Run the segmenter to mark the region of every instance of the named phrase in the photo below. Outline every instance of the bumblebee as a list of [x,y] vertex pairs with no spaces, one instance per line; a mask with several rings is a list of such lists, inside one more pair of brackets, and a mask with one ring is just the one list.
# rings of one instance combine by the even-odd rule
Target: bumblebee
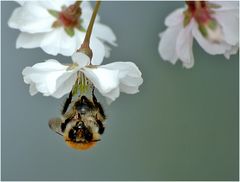
[[94,90],[93,90],[91,99],[84,95],[78,97],[78,99],[74,102],[72,102],[72,92],[70,92],[69,96],[66,100],[63,107],[62,114],[62,118],[54,118],[49,121],[49,127],[54,131],[63,137],[67,145],[72,148],[79,150],[85,150],[96,145],[97,142],[100,141],[101,134],[103,134],[105,128],[103,123],[106,118],[104,111],[101,105],[97,100],[94,94]]

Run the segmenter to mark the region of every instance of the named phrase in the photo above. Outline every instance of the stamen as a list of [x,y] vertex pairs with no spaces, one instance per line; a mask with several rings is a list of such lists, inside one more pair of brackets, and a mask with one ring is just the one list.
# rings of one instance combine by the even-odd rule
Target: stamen
[[199,31],[200,31],[202,35],[210,41],[216,43],[218,43],[222,41],[222,32],[221,28],[216,20],[212,17],[212,13],[214,13],[214,11],[212,9],[211,4],[205,1],[186,1],[186,3],[188,6],[188,8],[184,14],[185,15],[184,20],[184,26],[185,26],[189,23],[191,18],[194,18],[198,24]]
[[79,72],[78,79],[79,80],[78,85],[80,87],[78,87],[81,94],[85,94],[89,91],[92,86],[92,84],[85,75],[81,72]]

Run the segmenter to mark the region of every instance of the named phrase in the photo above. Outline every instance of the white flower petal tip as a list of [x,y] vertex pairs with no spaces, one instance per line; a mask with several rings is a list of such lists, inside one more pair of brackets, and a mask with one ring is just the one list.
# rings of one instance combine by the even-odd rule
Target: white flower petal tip
[[179,8],[175,10],[166,17],[165,22],[164,22],[166,26],[174,26],[180,24],[178,23],[182,23],[184,17],[183,16],[184,8]]
[[[67,8],[74,5],[75,1],[45,1],[37,0],[35,1],[17,1],[21,6],[15,9],[12,14],[8,22],[9,27],[17,29],[21,31],[21,33],[17,40],[16,47],[19,48],[27,48],[27,49],[40,47],[44,51],[49,54],[54,55],[61,54],[65,56],[71,56],[80,46],[84,38],[87,27],[92,14],[92,9],[89,2],[83,2],[80,7],[76,4],[80,9],[82,13],[79,15],[76,10],[76,16],[66,16],[76,18],[71,22],[76,22],[76,24],[70,26],[63,18],[59,18],[58,14],[65,15],[70,11],[64,11],[67,9],[62,9],[63,6]],[[101,64],[103,57],[109,56],[110,50],[105,51],[105,42],[114,46],[116,46],[116,37],[114,33],[110,27],[104,25],[99,22],[99,18],[98,16],[94,25],[94,29],[91,38],[91,47],[95,56],[93,60],[97,64]]]
[[52,96],[58,98],[59,98],[66,94],[70,92],[74,83],[75,83],[76,77],[76,71],[78,70],[67,70],[68,66],[63,65],[58,62],[59,61],[53,60],[47,60],[47,61],[40,63],[38,63],[31,67],[26,67],[22,72],[24,80],[25,83],[30,84],[30,88],[29,91],[31,95],[35,95],[37,92],[41,92],[44,96]]
[[232,54],[233,55],[234,55],[238,53],[239,49],[239,45],[238,44],[234,46],[233,46],[228,50],[224,53],[225,58],[229,60]]
[[8,22],[9,27],[13,28],[18,29],[23,32],[33,33],[37,33],[50,32],[52,29],[52,25],[55,19],[49,14],[47,10],[37,5],[29,4],[27,2],[27,4],[17,8],[13,11],[13,13]]
[[115,62],[105,65],[99,66],[95,68],[87,67],[83,69],[83,71],[87,78],[91,81],[101,94],[107,98],[107,102],[109,103],[115,100],[120,95],[120,91],[128,94],[134,94],[138,92],[139,90],[138,91],[139,86],[143,83],[142,74],[138,68],[134,63],[130,62]]
[[16,2],[20,5],[22,6],[25,2],[25,0],[15,0],[15,2]]
[[96,24],[95,26],[94,24],[94,29],[93,31],[96,36],[102,40],[105,41],[114,46],[117,46],[116,41],[117,40],[116,36],[112,30],[112,29],[105,25],[101,24]]
[[[178,59],[183,63],[183,67],[188,69],[193,67],[194,63],[194,58],[192,50],[193,39],[195,38],[200,46],[210,55],[216,55],[223,54],[228,60],[231,55],[238,53],[239,43],[239,35],[238,30],[239,18],[238,13],[239,7],[238,3],[234,2],[218,2],[214,1],[208,2],[204,1],[200,4],[196,1],[190,2],[186,1],[187,6],[182,9],[178,9],[173,12],[165,19],[165,23],[167,27],[165,31],[159,34],[160,40],[159,44],[158,49],[160,55],[163,60],[168,61],[174,65]],[[202,20],[203,14],[206,14],[207,19]]]

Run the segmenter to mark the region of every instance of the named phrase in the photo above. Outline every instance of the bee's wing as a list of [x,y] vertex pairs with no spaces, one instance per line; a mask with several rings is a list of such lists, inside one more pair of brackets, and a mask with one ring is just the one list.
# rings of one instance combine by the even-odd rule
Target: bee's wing
[[61,128],[62,120],[59,118],[54,118],[49,120],[48,124],[51,130],[52,130],[58,134],[61,135],[63,135]]

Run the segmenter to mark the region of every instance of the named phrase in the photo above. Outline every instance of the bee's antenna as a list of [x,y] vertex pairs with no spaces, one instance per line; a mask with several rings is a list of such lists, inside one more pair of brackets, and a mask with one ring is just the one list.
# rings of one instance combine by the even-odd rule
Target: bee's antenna
[[95,88],[93,85],[92,94],[92,99],[95,106],[98,107],[99,111],[103,118],[106,118],[104,111],[100,103],[98,102],[96,97],[94,93]]
[[94,96],[95,87],[93,85],[92,88],[92,95]]

